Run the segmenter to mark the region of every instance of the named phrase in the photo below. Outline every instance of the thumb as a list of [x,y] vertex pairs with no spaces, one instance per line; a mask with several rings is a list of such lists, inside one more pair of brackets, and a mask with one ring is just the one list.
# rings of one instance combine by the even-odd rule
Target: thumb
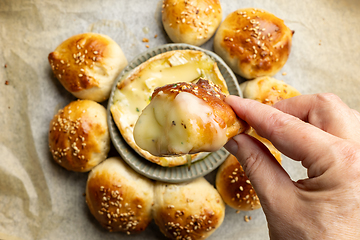
[[256,192],[265,211],[265,213],[269,206],[274,211],[276,211],[276,206],[281,207],[287,197],[292,196],[291,192],[295,191],[295,187],[290,177],[269,151],[266,146],[256,139],[246,134],[239,134],[231,139],[225,146],[226,149],[238,159]]

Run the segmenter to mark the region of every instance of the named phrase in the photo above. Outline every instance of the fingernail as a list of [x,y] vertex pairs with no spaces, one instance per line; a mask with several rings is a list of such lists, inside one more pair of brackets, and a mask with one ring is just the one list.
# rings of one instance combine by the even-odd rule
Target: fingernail
[[224,146],[231,154],[236,155],[238,151],[238,145],[236,141],[232,139],[230,139]]

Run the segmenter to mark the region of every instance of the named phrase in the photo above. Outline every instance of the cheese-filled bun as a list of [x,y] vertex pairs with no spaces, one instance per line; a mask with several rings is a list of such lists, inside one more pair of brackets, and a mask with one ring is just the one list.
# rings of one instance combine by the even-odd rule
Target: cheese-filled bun
[[296,96],[301,95],[300,92],[293,87],[283,81],[278,80],[274,78],[266,77],[260,77],[253,80],[245,82],[239,85],[243,93],[244,98],[252,99],[268,105],[273,105],[277,102],[281,100],[290,98]]
[[191,154],[201,152],[211,152],[219,150],[230,138],[246,130],[247,124],[239,119],[229,105],[224,101],[226,96],[222,93],[218,87],[210,81],[201,78],[197,83],[188,83],[182,82],[163,86],[156,89],[153,94],[150,103],[143,111],[135,125],[134,132],[134,137],[137,145],[141,148],[148,151],[155,156],[163,156]]
[[110,231],[117,231],[124,232],[128,234],[142,232],[152,220],[151,209],[154,201],[153,194],[154,187],[153,182],[137,173],[125,164],[120,157],[112,157],[100,164],[91,171],[88,177],[86,189],[86,201],[91,213],[103,227]]
[[50,123],[48,141],[49,139],[49,147],[55,161],[60,165],[68,170],[80,172],[85,172],[90,170],[104,160],[105,160],[110,149],[110,137],[107,122],[106,110],[102,105],[90,100],[78,100],[72,102],[59,111],[53,118]]
[[199,239],[204,239],[211,235],[222,223],[225,215],[225,205],[216,189],[202,177],[190,182],[178,184],[174,184],[158,182],[155,185],[155,189],[154,193],[155,199],[153,210],[153,214],[155,222],[159,227],[162,233],[167,237],[171,239],[190,239],[194,240]]
[[216,53],[224,59],[227,64],[231,67],[234,72],[247,79],[251,79],[262,76],[273,76],[283,67],[287,60],[290,53],[293,33],[284,23],[281,19],[266,11],[260,9],[250,8],[245,9],[240,9],[228,15],[219,27],[214,40],[214,49]]
[[222,8],[221,10],[220,0],[164,0],[162,7],[162,20],[164,28],[171,40],[176,43],[185,43],[200,46],[212,37],[219,25],[222,19]]
[[113,83],[122,70],[127,65],[127,61],[119,45],[109,37],[105,35],[94,33],[83,33],[69,38],[60,44],[53,52],[49,54],[48,59],[52,69],[56,77],[64,87],[68,91],[78,98],[92,100],[100,102],[108,99]]

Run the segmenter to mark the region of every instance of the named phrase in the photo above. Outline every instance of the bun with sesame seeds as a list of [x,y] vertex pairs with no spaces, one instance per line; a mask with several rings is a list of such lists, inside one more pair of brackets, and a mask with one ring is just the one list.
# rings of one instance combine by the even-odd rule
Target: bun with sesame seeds
[[241,89],[245,98],[253,99],[265,104],[269,105],[273,105],[277,102],[281,100],[290,98],[296,96],[301,95],[300,92],[293,87],[283,81],[278,80],[274,78],[269,77],[260,77],[253,80],[244,82],[245,83],[240,84]]
[[167,237],[171,239],[190,239],[194,240],[199,239],[204,239],[210,236],[222,224],[225,214],[225,205],[219,194],[213,186],[202,177],[201,177],[190,182],[176,184],[157,182],[155,186],[154,194],[155,198],[153,209],[153,214],[155,222],[159,227],[162,233]]
[[218,170],[216,177],[216,187],[225,203],[231,207],[238,210],[248,211],[257,209],[261,208],[260,202],[256,193],[252,186],[250,181],[247,177],[236,157],[232,155],[230,155],[221,166]]
[[79,172],[85,172],[90,170],[104,160],[105,160],[110,149],[110,137],[107,122],[106,110],[102,105],[90,100],[78,100],[72,102],[59,111],[53,118],[50,123],[48,141],[49,139],[49,147],[55,161],[60,165],[68,170]]
[[116,42],[106,35],[94,33],[83,33],[71,37],[60,44],[53,52],[49,54],[48,59],[52,69],[56,77],[64,87],[68,91],[78,98],[92,100],[99,102],[107,100],[110,94],[111,88],[116,78],[127,64],[127,61],[120,47]]
[[247,79],[251,79],[263,76],[273,76],[283,67],[287,60],[291,49],[293,32],[285,25],[283,20],[268,12],[260,9],[248,8],[246,9],[240,9],[228,15],[219,28],[214,39],[214,49],[217,54],[224,59],[227,64],[231,67],[234,72]]
[[165,30],[171,40],[176,43],[185,43],[199,46],[203,44],[212,37],[219,25],[222,19],[222,8],[221,10],[220,0],[164,0],[162,7],[162,21]]
[[106,160],[93,169],[89,174],[86,187],[86,202],[92,214],[103,227],[112,232],[123,232],[128,234],[143,232],[152,220],[151,210],[154,202],[154,185],[152,181],[140,175],[133,170],[119,157],[113,157]]
[[226,96],[221,92],[219,87],[214,84],[210,81],[200,78],[197,83],[188,83],[182,82],[163,86],[156,89],[153,94],[150,103],[143,111],[136,123],[134,130],[134,138],[137,145],[141,148],[156,156],[167,156],[191,154],[201,152],[211,152],[219,150],[230,138],[246,130],[247,124],[238,118],[231,107],[224,101]]

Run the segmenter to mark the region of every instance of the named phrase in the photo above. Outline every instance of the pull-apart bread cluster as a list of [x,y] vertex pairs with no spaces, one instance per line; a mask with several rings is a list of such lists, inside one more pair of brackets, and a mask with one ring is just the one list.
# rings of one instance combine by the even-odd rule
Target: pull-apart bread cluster
[[153,219],[165,236],[171,239],[190,239],[194,240],[207,238],[222,224],[225,214],[225,205],[219,194],[213,186],[202,177],[192,181],[184,183],[174,184],[159,182],[154,182],[137,173],[132,169],[119,157],[114,157],[106,160],[94,168],[90,173],[88,177],[86,189],[86,201],[90,211],[99,223],[109,231],[114,232],[118,231],[130,234],[143,232]]
[[137,122],[134,129],[134,134],[135,140],[138,146],[156,156],[179,155],[189,154],[201,152],[211,152],[219,150],[230,138],[246,130],[246,125],[244,121],[239,120],[230,106],[224,101],[226,96],[222,93],[218,87],[208,80],[201,79],[196,83],[179,83],[166,85],[155,89],[150,104],[144,109]]

